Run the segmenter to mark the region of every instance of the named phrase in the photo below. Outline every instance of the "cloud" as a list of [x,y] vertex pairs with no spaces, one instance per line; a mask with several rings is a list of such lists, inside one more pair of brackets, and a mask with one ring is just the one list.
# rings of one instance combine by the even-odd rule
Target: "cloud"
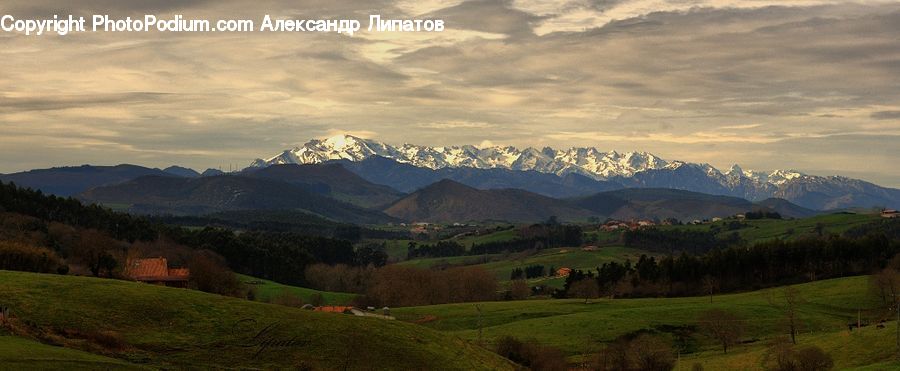
[[760,127],[763,124],[747,124],[743,125],[737,125],[723,126],[719,128],[721,129],[727,129],[736,130],[751,129]]
[[428,14],[429,18],[444,19],[449,27],[466,29],[492,33],[498,33],[510,35],[526,35],[531,34],[532,25],[545,18],[513,8],[510,1],[488,0],[469,0],[454,6],[448,7]]
[[432,122],[419,124],[418,126],[422,128],[433,129],[481,129],[486,128],[495,127],[495,125],[489,123],[483,122],[475,122],[460,120],[453,120],[455,121]]
[[877,120],[895,120],[900,119],[900,111],[881,111],[877,112],[873,112],[870,117]]
[[[347,132],[390,142],[435,145],[475,144],[487,140],[523,147],[587,145],[624,150],[651,150],[666,158],[742,165],[752,149],[755,169],[786,167],[787,156],[757,155],[757,148],[813,158],[802,166],[812,169],[854,170],[849,161],[832,161],[831,152],[850,159],[900,161],[881,139],[896,135],[900,93],[900,3],[878,1],[664,0],[513,0],[348,1],[306,0],[124,2],[108,0],[68,2],[9,0],[3,10],[18,15],[101,11],[113,14],[178,13],[193,17],[258,18],[267,13],[287,17],[357,17],[365,23],[368,13],[397,18],[420,16],[446,17],[448,30],[441,33],[359,33],[354,36],[313,33],[239,34],[89,34],[27,38],[0,33],[0,139],[0,172],[113,159],[159,166],[175,163],[201,168],[230,163],[244,164],[318,137]],[[21,150],[42,154],[36,159],[21,155]],[[896,176],[896,168],[872,168]]]
[[16,96],[0,95],[0,112],[54,111],[75,108],[84,108],[96,106],[107,106],[125,104],[133,104],[156,103],[161,102],[170,97],[166,93],[148,92],[129,92],[131,93],[111,94],[52,95]]

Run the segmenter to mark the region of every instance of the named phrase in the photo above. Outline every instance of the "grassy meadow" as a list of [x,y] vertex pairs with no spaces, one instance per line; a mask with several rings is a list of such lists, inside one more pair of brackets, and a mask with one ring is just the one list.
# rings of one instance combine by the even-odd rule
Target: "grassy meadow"
[[0,369],[36,370],[57,371],[80,369],[109,370],[150,370],[150,368],[125,362],[121,360],[102,356],[78,350],[63,347],[44,344],[30,339],[0,333]]
[[[760,291],[714,296],[711,303],[709,297],[634,299],[596,299],[585,305],[584,300],[534,300],[481,303],[484,341],[491,342],[502,336],[508,335],[558,347],[574,358],[595,353],[606,343],[620,336],[646,331],[664,336],[680,346],[692,362],[708,364],[710,369],[722,369],[718,366],[742,364],[738,369],[754,369],[769,342],[779,335],[786,335],[782,312],[769,303],[783,298],[783,288],[775,288]],[[795,286],[804,300],[799,309],[801,322],[800,344],[816,344],[833,353],[839,367],[855,367],[894,360],[895,350],[893,322],[888,322],[888,329],[875,330],[874,326],[866,327],[863,332],[848,333],[847,323],[855,321],[858,309],[876,308],[878,301],[868,292],[868,277],[863,276],[820,281]],[[394,314],[403,320],[416,321],[428,327],[477,341],[479,320],[475,304],[467,303],[394,309]],[[721,355],[720,346],[699,331],[702,312],[710,309],[724,309],[736,313],[744,324],[744,339],[749,345],[739,345],[726,355]],[[876,312],[862,311],[863,318],[873,322],[881,319]]]
[[[286,368],[411,369],[511,369],[512,365],[499,356],[453,336],[404,322],[317,312],[214,295],[196,291],[105,279],[0,271],[0,291],[3,304],[12,308],[14,333],[67,347],[60,349],[66,357],[76,357],[76,350],[87,351],[134,365],[169,369],[186,367],[260,369]],[[16,352],[14,347],[23,347],[51,355],[42,344],[2,341],[1,355]],[[7,358],[7,364],[32,359],[26,356]],[[92,363],[106,360],[87,356]]]
[[709,230],[713,228],[719,228],[721,235],[737,232],[741,237],[749,243],[759,242],[774,239],[788,239],[817,236],[816,226],[821,226],[823,235],[834,234],[840,234],[854,227],[880,220],[880,216],[875,214],[836,213],[834,214],[825,214],[807,218],[797,219],[786,219],[782,220],[772,219],[744,220],[747,227],[735,230],[729,230],[723,227],[733,220],[725,220],[707,224],[676,226],[661,226],[662,229],[680,229]]
[[325,305],[349,305],[357,295],[348,293],[321,291],[302,287],[287,285],[267,280],[245,275],[237,274],[238,279],[247,286],[255,290],[255,300],[262,302],[270,302],[282,295],[289,294],[301,299],[306,303],[312,302],[315,295],[320,295]]

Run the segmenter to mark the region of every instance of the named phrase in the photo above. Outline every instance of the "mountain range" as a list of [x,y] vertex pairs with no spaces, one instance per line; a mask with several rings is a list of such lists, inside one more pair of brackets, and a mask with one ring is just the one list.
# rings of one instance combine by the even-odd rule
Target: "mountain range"
[[[340,222],[360,224],[378,224],[403,221],[452,222],[489,220],[517,222],[540,222],[554,216],[565,221],[584,221],[591,217],[628,219],[633,218],[673,218],[689,220],[731,215],[761,208],[777,211],[787,217],[803,217],[817,213],[783,200],[771,200],[755,203],[736,197],[705,194],[680,190],[648,188],[604,189],[616,185],[575,174],[559,176],[533,171],[516,171],[505,169],[450,168],[435,170],[419,168],[376,156],[362,161],[301,165],[278,165],[247,169],[237,173],[203,176],[184,168],[151,169],[133,165],[102,167],[57,168],[13,174],[13,178],[25,185],[30,183],[45,191],[62,190],[71,193],[87,186],[74,196],[87,203],[99,203],[140,214],[195,216],[216,215],[241,211],[246,223],[277,220],[282,217],[307,219],[317,216]],[[368,180],[356,173],[354,169],[390,182],[394,180],[405,187],[419,187],[409,192],[404,192]],[[557,189],[574,196],[552,197],[527,190],[529,187],[545,191]],[[462,182],[474,183],[481,186],[466,185]],[[440,177],[456,177],[461,181]]]
[[171,166],[165,169],[151,168],[128,164],[122,164],[113,166],[101,166],[87,165],[38,169],[9,174],[0,174],[0,181],[7,182],[12,182],[18,185],[40,190],[46,193],[64,197],[73,196],[93,188],[106,185],[114,185],[144,176],[174,176],[191,178],[195,177],[221,175],[225,173],[214,169],[208,169],[201,174],[192,169],[178,166]]
[[89,203],[125,206],[129,212],[141,214],[206,215],[228,211],[251,210],[297,210],[338,221],[360,224],[376,224],[396,221],[382,212],[344,202],[312,190],[305,186],[284,181],[248,176],[224,175],[192,178],[153,175],[139,177],[120,184],[94,188],[79,194],[77,198]]
[[818,210],[831,210],[855,207],[900,207],[900,190],[883,187],[865,181],[839,176],[815,176],[791,170],[778,170],[767,172],[743,170],[738,164],[723,172],[710,165],[665,160],[646,152],[604,152],[594,148],[571,148],[566,150],[529,148],[522,150],[510,146],[480,148],[472,145],[443,147],[432,147],[407,144],[396,146],[348,135],[340,135],[324,139],[316,139],[266,159],[252,161],[251,168],[260,168],[280,164],[312,164],[339,162],[365,179],[408,192],[441,179],[453,179],[480,189],[519,188],[553,197],[570,197],[599,191],[626,188],[661,188],[678,189],[710,194],[732,196],[754,201],[776,198],[785,199],[803,207]]
[[402,220],[436,222],[481,221],[490,220],[521,222],[545,221],[552,216],[564,221],[574,221],[585,220],[591,217],[622,219],[657,219],[674,218],[686,221],[728,216],[762,209],[776,212],[787,217],[807,217],[817,213],[782,200],[769,200],[764,203],[755,203],[736,197],[712,195],[680,190],[647,188],[631,188],[597,193],[586,197],[566,199],[557,199],[518,189],[493,189],[481,190],[450,180],[445,179],[418,190],[395,202],[383,211],[387,214]]

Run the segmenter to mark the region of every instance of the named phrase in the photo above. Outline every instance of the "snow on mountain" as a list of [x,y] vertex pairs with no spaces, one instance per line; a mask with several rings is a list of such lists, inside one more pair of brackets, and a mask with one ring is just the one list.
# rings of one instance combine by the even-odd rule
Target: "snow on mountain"
[[374,156],[386,157],[399,162],[432,169],[438,169],[448,167],[468,167],[484,169],[499,168],[514,170],[531,170],[559,175],[576,173],[599,179],[604,179],[616,176],[631,176],[638,172],[650,169],[661,169],[670,164],[664,160],[647,152],[630,152],[623,154],[615,152],[603,152],[593,148],[572,148],[565,150],[527,148],[523,150],[510,146],[478,148],[474,146],[429,147],[406,144],[398,147],[349,135],[340,135],[321,140],[315,139],[303,145],[266,159],[257,159],[250,166],[261,167],[276,164],[312,164],[341,159],[359,161]]
[[415,166],[434,170],[446,168],[504,169],[522,171],[534,171],[562,176],[576,174],[602,181],[612,181],[627,187],[649,187],[683,189],[691,191],[742,197],[749,200],[761,200],[771,197],[782,197],[807,207],[820,208],[836,208],[862,205],[867,206],[900,202],[900,190],[888,189],[863,181],[841,177],[825,177],[808,175],[792,170],[777,170],[769,172],[746,170],[735,164],[725,173],[708,164],[696,164],[679,161],[668,161],[646,152],[606,152],[593,148],[572,148],[560,150],[547,147],[542,149],[528,148],[522,150],[510,146],[478,147],[470,145],[445,147],[431,147],[408,144],[396,146],[348,135],[338,135],[324,139],[314,139],[301,146],[283,152],[267,159],[257,159],[250,166],[263,167],[275,164],[314,164],[337,160],[361,161],[376,156]]

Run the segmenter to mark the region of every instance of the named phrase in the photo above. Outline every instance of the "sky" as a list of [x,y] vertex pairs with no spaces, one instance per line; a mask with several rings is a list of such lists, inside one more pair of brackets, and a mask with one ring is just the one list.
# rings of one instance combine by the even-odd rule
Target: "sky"
[[900,3],[893,1],[763,0],[567,0],[555,1],[363,0],[345,1],[233,0],[87,1],[3,0],[0,12],[20,18],[105,14],[115,17],[181,14],[188,18],[261,20],[265,14],[291,19],[354,18],[367,25],[369,13],[395,19],[444,19],[447,28],[441,33],[206,33],[91,33],[34,37],[0,31],[0,173],[55,166],[130,163],[162,168],[174,164],[198,169],[244,167],[254,159],[271,156],[315,138],[347,133],[395,144],[409,143],[433,146],[473,144],[566,148],[588,146],[606,150],[651,152],[665,159],[705,163],[724,169],[737,162],[746,170],[794,169],[817,175],[844,175],[900,188]]

